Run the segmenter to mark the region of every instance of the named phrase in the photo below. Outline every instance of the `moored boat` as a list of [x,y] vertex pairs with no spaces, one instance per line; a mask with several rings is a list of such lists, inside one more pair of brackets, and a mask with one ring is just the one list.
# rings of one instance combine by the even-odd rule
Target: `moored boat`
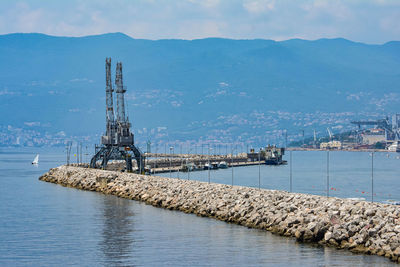
[[400,146],[399,141],[395,141],[388,147],[388,151],[395,152],[400,152]]
[[228,164],[224,161],[220,161],[222,162],[219,162],[218,167],[219,168],[223,169],[227,169],[228,168]]
[[212,169],[212,165],[209,163],[205,163],[203,169],[205,170]]

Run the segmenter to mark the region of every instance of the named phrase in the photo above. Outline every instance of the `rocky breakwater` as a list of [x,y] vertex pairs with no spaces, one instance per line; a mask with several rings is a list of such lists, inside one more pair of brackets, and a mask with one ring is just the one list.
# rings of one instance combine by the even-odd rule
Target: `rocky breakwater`
[[96,191],[125,198],[143,201],[154,206],[181,211],[214,218],[224,221],[255,228],[264,229],[285,236],[290,236],[304,242],[313,242],[361,253],[374,254],[384,256],[400,264],[400,207],[392,205],[325,197],[313,195],[293,193],[271,190],[260,190],[253,188],[200,182],[116,172],[74,167],[60,166],[49,171],[39,178],[40,180],[85,190]]

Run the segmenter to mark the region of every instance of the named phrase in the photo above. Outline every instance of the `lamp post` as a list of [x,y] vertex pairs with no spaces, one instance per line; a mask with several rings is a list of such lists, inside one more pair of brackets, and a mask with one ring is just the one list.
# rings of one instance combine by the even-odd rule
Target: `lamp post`
[[[172,176],[172,159],[170,156],[170,179]],[[170,155],[172,151],[172,155],[173,153],[174,148],[172,145],[170,148]]]
[[[190,168],[187,162],[188,157],[187,159],[186,157],[186,165],[188,173],[188,178],[187,178],[189,181],[190,177]],[[189,156],[190,152],[191,154],[192,149],[193,148],[189,148],[188,155]]]
[[329,149],[327,152],[327,197],[329,197],[329,155],[330,157],[329,153]]
[[210,152],[212,149],[212,147],[209,147],[208,150],[208,183],[210,183],[210,171],[211,167],[210,158]]
[[290,184],[290,192],[292,192],[292,149],[290,152],[290,182],[289,180]]
[[232,148],[231,151],[231,184],[233,187],[234,179],[234,172],[233,167],[234,169],[233,164],[233,158],[234,148]]
[[371,189],[372,195],[371,193],[372,204],[374,201],[374,152],[372,152],[371,155],[371,183],[372,191]]
[[176,178],[180,179],[180,171],[179,162],[178,164],[177,175],[178,177]]
[[153,165],[154,169],[153,173],[154,175],[155,171],[157,164],[156,166],[158,158],[157,156],[158,156],[157,152],[158,154],[158,143],[156,143],[155,154],[155,160]]
[[88,162],[87,155],[88,157],[88,147],[86,144],[85,148],[86,148],[85,158],[85,162]]
[[141,154],[140,152],[139,161],[139,168],[138,173],[141,174],[142,174],[142,163]]
[[260,159],[262,149],[261,147],[258,154],[258,158],[259,162],[258,160],[259,170],[259,189],[260,191],[261,177],[261,163],[260,165],[261,161],[261,157]]
[[77,153],[76,151],[77,164],[79,167],[79,142],[77,142]]
[[[181,163],[181,167],[183,167],[184,158],[182,156]],[[183,179],[185,178],[183,177],[182,177]],[[178,177],[179,179],[179,174]]]

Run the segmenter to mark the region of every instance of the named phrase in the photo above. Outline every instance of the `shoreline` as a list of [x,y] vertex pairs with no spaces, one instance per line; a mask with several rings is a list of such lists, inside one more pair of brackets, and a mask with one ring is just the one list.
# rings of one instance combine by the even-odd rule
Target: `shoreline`
[[289,151],[332,151],[337,152],[335,151],[352,152],[382,152],[395,153],[399,153],[394,151],[389,151],[385,149],[344,149],[329,149],[311,148],[293,147],[289,147],[284,150]]
[[384,256],[400,264],[400,208],[394,205],[336,198],[274,190],[260,189],[246,187],[184,180],[154,176],[147,176],[135,174],[67,166],[61,166],[50,170],[39,178],[39,180],[84,190],[95,191],[144,202],[153,206],[195,214],[199,216],[208,217],[253,228],[262,229],[284,236],[294,237],[301,242],[307,242],[347,249],[354,252]]

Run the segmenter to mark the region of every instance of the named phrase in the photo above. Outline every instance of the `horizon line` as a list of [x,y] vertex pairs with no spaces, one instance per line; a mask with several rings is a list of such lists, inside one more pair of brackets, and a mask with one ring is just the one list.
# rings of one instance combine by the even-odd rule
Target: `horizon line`
[[109,35],[115,35],[119,34],[129,38],[133,40],[160,41],[170,40],[185,41],[193,41],[211,39],[220,39],[236,41],[250,41],[259,40],[279,42],[284,42],[288,41],[297,40],[312,42],[323,40],[342,40],[350,42],[355,43],[370,45],[384,45],[393,42],[400,42],[400,40],[391,40],[386,42],[380,43],[367,43],[353,40],[342,37],[323,37],[315,39],[304,39],[300,37],[295,37],[287,39],[279,40],[263,38],[244,38],[240,39],[236,38],[224,37],[212,36],[200,38],[187,39],[179,38],[163,38],[157,39],[135,38],[128,34],[121,32],[111,32],[94,34],[73,36],[63,35],[56,35],[38,32],[12,32],[10,33],[0,33],[0,36],[19,35],[40,35],[57,38],[82,38],[95,37]]

